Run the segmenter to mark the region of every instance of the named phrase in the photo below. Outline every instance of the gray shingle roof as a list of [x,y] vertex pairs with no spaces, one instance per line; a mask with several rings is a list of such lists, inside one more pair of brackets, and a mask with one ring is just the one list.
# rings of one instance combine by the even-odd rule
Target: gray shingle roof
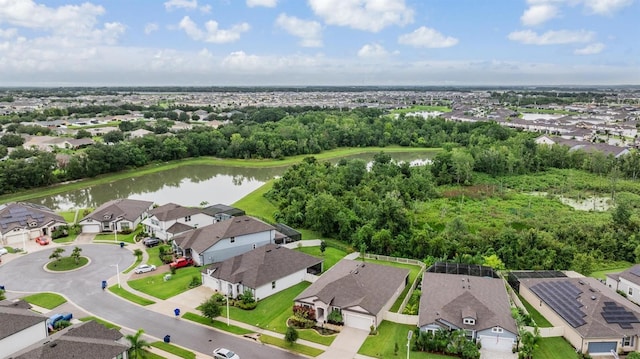
[[[505,283],[502,279],[483,277],[452,274],[425,272],[423,276],[420,303],[418,326],[422,326],[434,323],[441,319],[455,325],[459,328],[481,330],[499,326],[513,333],[517,333],[516,324],[511,315],[509,299],[505,287]],[[471,317],[477,320],[474,326],[463,323],[463,317]]]
[[275,230],[273,226],[254,218],[247,216],[242,216],[229,219],[202,227],[174,238],[177,245],[186,250],[190,248],[195,250],[200,254],[223,239],[244,235],[268,231]]
[[9,301],[2,301],[0,304],[0,338],[1,340],[37,324],[42,323],[44,331],[46,318],[48,317],[32,311],[28,309],[23,308],[19,305],[15,305]]
[[129,221],[134,221],[147,211],[153,204],[153,202],[147,201],[127,199],[115,199],[107,202],[97,208],[91,213],[82,219],[83,221],[89,218],[101,222],[105,220],[105,216],[110,216],[107,220],[112,221],[119,217],[121,217]]
[[45,206],[24,202],[14,202],[3,205],[0,205],[0,233],[7,233],[18,228],[23,228],[29,225],[29,223],[35,222],[37,224],[32,228],[38,228],[53,223],[58,223],[61,225],[67,224],[64,218]]
[[622,272],[618,273],[617,278],[613,275],[606,275],[618,280],[621,278],[626,280],[637,285],[640,285],[640,276],[633,273],[640,273],[640,264],[638,264]]
[[355,306],[360,306],[372,315],[376,315],[393,296],[398,288],[405,285],[410,270],[364,262],[342,259],[326,272],[314,283],[297,296],[294,300],[304,300],[315,296],[323,302],[343,309]]
[[202,272],[206,273],[210,270],[216,270],[210,275],[215,278],[219,278],[231,283],[238,283],[242,282],[244,285],[254,289],[263,285],[282,278],[286,276],[321,263],[323,260],[298,251],[293,250],[274,244],[270,244],[256,248],[243,254],[228,259],[222,262],[213,263],[206,269]]
[[169,203],[155,208],[150,211],[150,216],[155,216],[159,220],[165,222],[165,221],[174,220],[182,218],[200,213],[204,213],[202,209],[198,208],[186,207],[173,203]]

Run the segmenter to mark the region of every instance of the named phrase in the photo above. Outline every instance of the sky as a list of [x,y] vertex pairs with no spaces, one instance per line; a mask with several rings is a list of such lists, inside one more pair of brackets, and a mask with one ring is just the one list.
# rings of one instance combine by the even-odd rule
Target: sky
[[640,85],[640,0],[78,0],[0,0],[0,86],[333,86],[472,86],[636,85]]

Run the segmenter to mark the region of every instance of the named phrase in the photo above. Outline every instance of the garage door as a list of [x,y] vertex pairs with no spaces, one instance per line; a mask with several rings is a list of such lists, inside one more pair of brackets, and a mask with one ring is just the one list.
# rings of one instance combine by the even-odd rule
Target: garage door
[[366,316],[359,315],[348,313],[343,311],[344,319],[345,326],[361,329],[369,331],[371,326],[373,323],[373,318]]
[[5,235],[6,242],[9,246],[13,245],[17,245],[22,246],[23,240],[27,240],[28,239],[27,235],[23,232],[10,232]]
[[99,233],[100,231],[100,224],[84,224],[86,225],[82,225],[82,232],[85,233]]
[[611,353],[612,349],[615,354],[617,351],[617,342],[590,342],[588,345],[588,353],[592,355],[594,354],[603,355],[614,355]]
[[479,336],[478,339],[480,340],[482,348],[493,351],[506,352],[511,352],[514,344],[513,340],[509,338],[504,338],[493,336]]

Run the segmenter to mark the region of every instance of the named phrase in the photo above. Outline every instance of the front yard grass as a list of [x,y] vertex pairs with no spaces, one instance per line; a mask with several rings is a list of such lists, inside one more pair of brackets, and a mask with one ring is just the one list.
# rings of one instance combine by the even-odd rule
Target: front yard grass
[[42,293],[38,293],[21,298],[31,304],[44,308],[48,309],[52,309],[67,302],[67,300],[59,294],[47,292]]
[[191,289],[189,285],[192,281],[194,277],[201,278],[199,267],[185,267],[177,270],[175,275],[171,275],[171,279],[165,282],[163,277],[167,273],[162,273],[134,280],[128,281],[128,283],[131,288],[159,299],[167,299]]
[[272,345],[280,347],[284,349],[296,352],[308,356],[315,357],[323,353],[323,351],[319,349],[296,343],[288,344],[285,340],[262,334],[260,337],[260,341],[263,343]]
[[74,223],[75,218],[76,210],[73,210],[69,211],[65,211],[57,212],[57,214],[61,215],[67,223],[72,224]]
[[[385,320],[378,326],[378,335],[369,335],[357,353],[364,355],[377,358],[407,358],[407,333],[416,329],[416,325],[408,325],[391,322]],[[450,359],[453,357],[437,354],[411,351],[408,356],[413,359]],[[396,343],[398,347],[398,351],[396,356],[395,349]]]
[[112,242],[116,244],[123,242],[133,244],[135,243],[134,239],[138,231],[133,232],[128,234],[124,234],[106,233],[100,233],[95,236],[94,241],[99,242]]
[[148,259],[147,264],[152,265],[156,265],[154,266],[159,267],[164,264],[161,260],[159,256],[159,249],[164,246],[167,250],[170,250],[170,246],[161,244],[162,245],[155,246],[150,248],[146,248],[147,253],[148,255]]
[[178,347],[169,343],[165,343],[160,341],[152,342],[151,341],[150,345],[163,351],[185,359],[195,359],[196,357],[195,353],[191,351]]
[[537,325],[537,326],[542,328],[545,327],[553,327],[553,325],[544,317],[529,303],[518,294],[518,296],[521,301],[530,315],[531,317]]
[[182,318],[201,324],[237,335],[243,335],[253,333],[253,331],[233,325],[226,325],[226,319],[222,316],[218,317],[216,320],[212,321],[210,319],[198,314],[190,312],[186,312],[182,317]]
[[295,249],[299,251],[323,259],[323,272],[326,271],[334,265],[343,258],[347,253],[339,249],[331,247],[327,247],[323,255],[318,245],[313,247],[300,247]]
[[130,292],[122,288],[117,285],[114,285],[108,288],[111,292],[131,302],[144,306],[155,304],[155,302],[151,300],[141,297]]
[[550,338],[541,338],[535,351],[533,357],[536,359],[574,359],[578,358],[577,354],[575,350],[572,345],[567,342],[564,338],[560,337],[552,337]]

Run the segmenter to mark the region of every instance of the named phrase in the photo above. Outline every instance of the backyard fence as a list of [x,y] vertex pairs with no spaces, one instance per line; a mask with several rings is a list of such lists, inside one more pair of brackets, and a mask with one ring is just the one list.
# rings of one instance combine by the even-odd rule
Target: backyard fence
[[414,325],[418,326],[418,315],[410,315],[387,311],[383,312],[383,319],[386,320],[397,323],[402,324]]

